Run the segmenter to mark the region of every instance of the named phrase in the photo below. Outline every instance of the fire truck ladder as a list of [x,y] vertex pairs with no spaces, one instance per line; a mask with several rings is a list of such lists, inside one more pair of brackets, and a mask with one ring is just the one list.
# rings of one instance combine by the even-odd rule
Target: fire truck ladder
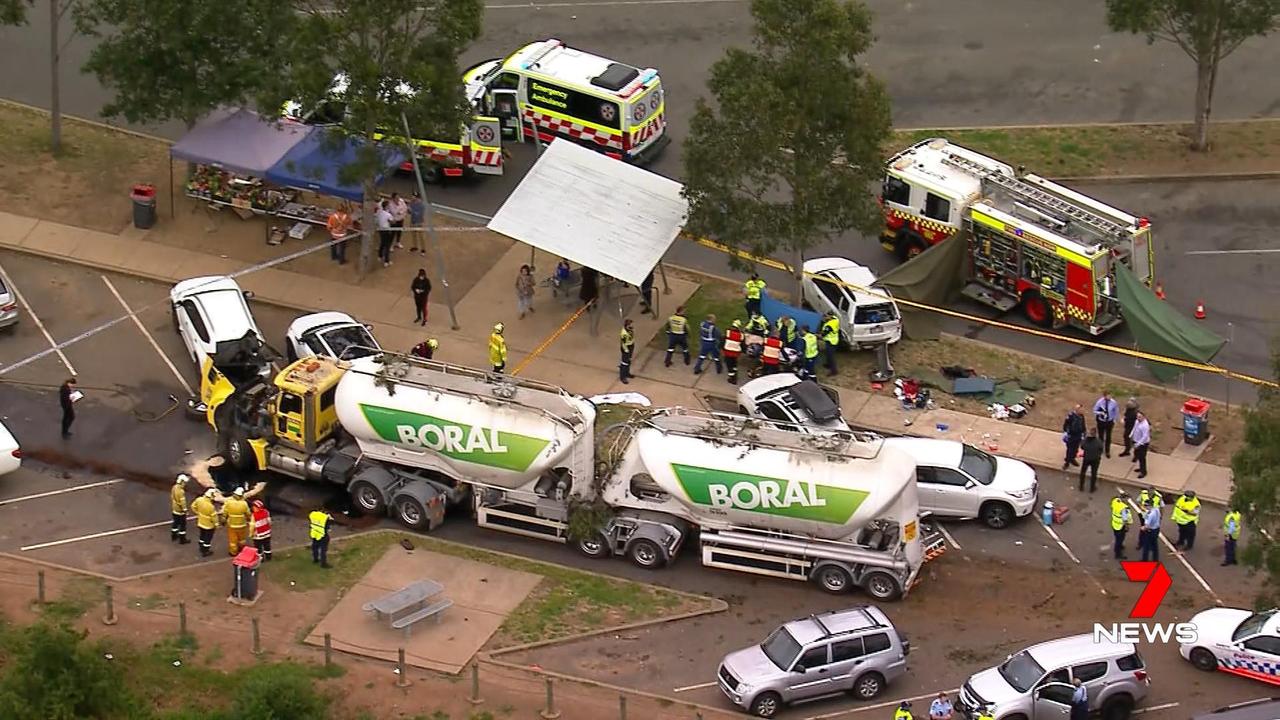
[[1109,239],[1120,240],[1128,234],[1128,228],[1100,215],[1096,214],[1024,182],[952,153],[946,153],[943,162],[975,175],[984,183],[988,182],[1010,192],[1019,197],[1031,201],[1060,213],[1064,217],[1090,228],[1099,233],[1104,240]]

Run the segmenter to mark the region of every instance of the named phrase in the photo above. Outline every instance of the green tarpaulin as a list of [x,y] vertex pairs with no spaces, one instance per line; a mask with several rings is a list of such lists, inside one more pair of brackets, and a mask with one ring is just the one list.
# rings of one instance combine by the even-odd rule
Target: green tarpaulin
[[[890,291],[896,299],[943,307],[949,307],[963,284],[963,265],[966,254],[966,242],[956,234],[896,268],[879,278],[878,283]],[[899,308],[902,315],[904,336],[914,340],[931,340],[940,338],[940,314],[900,304]]]
[[[1166,302],[1160,299],[1125,266],[1117,264],[1115,272],[1117,291],[1125,320],[1140,351],[1202,363],[1209,363],[1225,344],[1225,339],[1206,329],[1199,322],[1180,313]],[[1170,381],[1183,372],[1183,368],[1163,363],[1147,362],[1148,369],[1161,381]]]

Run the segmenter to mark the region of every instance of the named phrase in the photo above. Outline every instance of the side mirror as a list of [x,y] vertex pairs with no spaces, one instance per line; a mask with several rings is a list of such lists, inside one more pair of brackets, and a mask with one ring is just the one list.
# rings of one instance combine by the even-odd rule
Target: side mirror
[[965,483],[965,489],[974,489],[977,485],[976,481],[971,479]]
[[807,672],[807,668],[801,665],[798,665],[793,668],[793,672],[799,674],[803,674]]
[[255,293],[251,291],[243,291],[243,296],[247,299],[252,299],[255,297]]

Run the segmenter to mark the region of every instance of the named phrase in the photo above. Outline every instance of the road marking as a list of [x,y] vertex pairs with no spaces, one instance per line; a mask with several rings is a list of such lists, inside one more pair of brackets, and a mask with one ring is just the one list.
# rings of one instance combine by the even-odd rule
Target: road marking
[[140,321],[138,317],[114,286],[107,276],[100,275],[102,280],[124,309],[137,327],[143,334],[150,344],[173,374],[186,392],[188,396],[194,396],[195,394],[190,385],[162,350],[152,335]]
[[76,375],[75,369],[47,330],[30,304],[12,282],[7,273],[0,266],[0,278],[4,279],[4,283],[17,300],[25,307],[32,320],[43,335],[68,371],[72,377]]
[[1167,709],[1180,706],[1180,702],[1172,702],[1154,706],[1137,709],[1131,711],[1131,714],[1134,715]]
[[59,495],[72,492],[106,486],[124,482],[124,479],[117,478],[109,480],[91,483],[35,494],[0,500],[0,506],[12,504],[31,500]]
[[571,9],[581,7],[633,6],[648,5],[684,5],[705,4],[738,3],[745,0],[585,0],[581,2],[539,2],[487,4],[483,7],[490,10],[539,9]]
[[[19,548],[23,552],[46,548],[133,532],[140,530],[162,527],[172,525],[170,520],[164,521],[115,530],[108,531],[26,546]],[[188,521],[196,518],[193,516],[189,516]]]
[[904,701],[915,701],[935,697],[940,693],[951,694],[959,692],[959,687],[955,689],[938,691],[907,698],[902,698],[842,711],[807,717],[803,720],[825,720],[831,718],[836,718],[876,709],[893,706],[897,705]]
[[677,693],[700,689],[716,686],[717,682],[708,682],[674,689],[671,692]]
[[[1216,605],[1223,606],[1222,600],[1206,581],[1186,559],[1182,554],[1178,552],[1171,541],[1161,532],[1159,537],[1162,542],[1169,552],[1173,554],[1192,575],[1212,598]],[[1126,501],[1138,514],[1139,519],[1141,516],[1141,511],[1131,497]],[[1139,521],[1139,528],[1141,524]]]
[[1259,254],[1280,253],[1280,248],[1271,248],[1267,249],[1212,250],[1187,251],[1183,254],[1190,255],[1218,255],[1241,254]]
[[939,523],[937,526],[944,537],[951,546],[956,550],[961,550],[962,548],[960,544],[955,540],[943,524]]
[[1051,526],[1044,524],[1042,521],[1038,523],[1055,542],[1095,585],[1099,590],[1101,594],[1105,596],[1109,595],[1108,591],[1086,567],[1065,543]]

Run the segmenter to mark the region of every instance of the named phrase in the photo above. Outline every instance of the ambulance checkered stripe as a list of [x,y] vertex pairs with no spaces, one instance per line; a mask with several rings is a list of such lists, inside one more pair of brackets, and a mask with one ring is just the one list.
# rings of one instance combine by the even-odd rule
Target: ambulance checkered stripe
[[541,128],[566,135],[575,139],[593,141],[600,146],[622,151],[622,135],[606,132],[531,110],[526,108],[523,112],[525,119],[534,121]]

